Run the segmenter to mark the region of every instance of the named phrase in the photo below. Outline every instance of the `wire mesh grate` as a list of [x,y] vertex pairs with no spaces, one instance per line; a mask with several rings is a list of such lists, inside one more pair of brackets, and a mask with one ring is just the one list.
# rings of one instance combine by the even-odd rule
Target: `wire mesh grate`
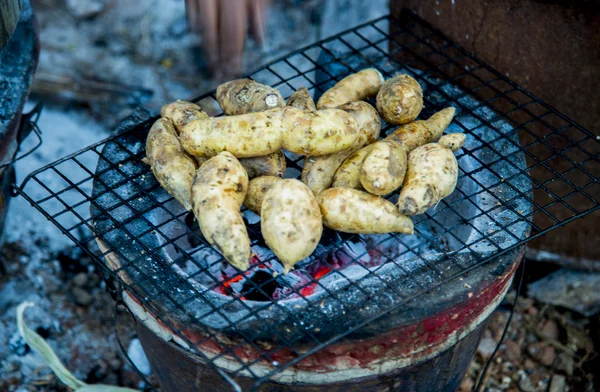
[[[187,212],[158,185],[148,167],[142,163],[145,137],[155,118],[135,121],[118,134],[29,174],[17,191],[99,263],[134,304],[138,304],[178,343],[193,351],[235,386],[234,377],[250,377],[255,387],[270,379],[276,379],[286,369],[302,366],[308,358],[344,338],[380,331],[381,321],[397,317],[399,323],[408,320],[397,315],[410,309],[410,304],[486,266],[509,268],[516,258],[505,260],[501,257],[518,252],[526,242],[599,209],[600,145],[596,137],[452,42],[417,16],[407,14],[404,21],[383,17],[294,52],[261,68],[248,77],[278,88],[285,98],[303,86],[316,97],[348,74],[369,66],[379,69],[386,78],[401,72],[413,75],[423,87],[425,107],[421,118],[450,105],[458,112],[448,132],[466,132],[468,143],[457,155],[460,169],[457,191],[423,215],[415,217],[415,235],[352,235],[326,230],[314,255],[286,277],[274,255],[269,252],[260,233],[259,218],[246,210],[244,214],[255,255],[248,272],[236,271],[208,244]],[[304,157],[287,153],[286,177],[299,177]],[[196,99],[215,116],[220,114],[213,92]],[[385,124],[384,135],[395,128]]]

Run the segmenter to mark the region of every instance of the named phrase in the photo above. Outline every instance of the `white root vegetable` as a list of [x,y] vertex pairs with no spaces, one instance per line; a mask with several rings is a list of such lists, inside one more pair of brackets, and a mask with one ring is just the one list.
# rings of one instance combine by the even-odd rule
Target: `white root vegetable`
[[317,103],[317,109],[330,108],[334,108],[346,103],[364,100],[377,94],[384,81],[383,77],[379,71],[373,68],[368,68],[354,74],[349,75],[341,80],[323,94]]
[[227,150],[239,158],[243,158],[267,155],[277,151],[283,147],[294,153],[308,155],[322,155],[344,150],[353,144],[358,134],[358,124],[350,114],[338,109],[328,109],[311,112],[290,107],[284,107],[266,111],[235,116],[219,117],[193,121],[185,126],[180,136],[182,146],[192,156],[210,157]]
[[406,74],[401,74],[385,81],[378,92],[376,103],[377,109],[381,115],[388,123],[396,125],[408,123],[417,118],[423,107],[423,94],[420,84],[413,78]]
[[274,108],[284,106],[285,102],[280,93],[275,89],[269,86],[247,79],[238,79],[220,85],[217,89],[216,94],[217,100],[225,115],[237,115],[263,111]]
[[454,152],[461,148],[464,144],[466,140],[466,135],[463,133],[453,133],[444,135],[439,139],[437,143],[445,146],[449,148]]
[[289,272],[295,264],[312,254],[318,244],[322,234],[323,227],[320,209],[315,197],[308,187],[298,180],[292,179],[285,179],[277,182],[265,193],[261,208],[261,229],[266,243],[283,264],[285,273]]
[[408,153],[418,147],[430,143],[437,141],[442,135],[444,131],[452,121],[456,110],[451,106],[436,113],[426,120],[419,120],[403,125],[394,131],[392,134],[398,136],[403,143],[407,152]]
[[452,193],[456,187],[458,176],[458,164],[453,152],[449,147],[436,143],[430,143],[415,149],[408,155],[408,170],[398,200],[398,207],[400,212],[407,215],[414,215],[421,214]]
[[182,131],[183,127],[192,121],[196,120],[205,119],[209,117],[199,105],[187,101],[177,100],[177,101],[164,105],[161,109],[161,117],[170,119],[173,123],[178,134]]
[[381,128],[381,122],[378,113],[372,106],[365,102],[360,101],[358,102],[353,102],[342,105],[338,108],[347,112],[353,116],[357,121],[359,129],[359,136],[351,147],[345,150],[331,154],[315,157],[308,157],[305,161],[302,173],[302,181],[312,190],[315,195],[330,187],[333,183],[335,174],[338,168],[347,158],[366,144],[374,143],[379,136]]
[[412,221],[409,217],[402,215],[392,203],[382,198],[359,190],[343,188],[330,188],[316,196],[322,211],[323,225],[334,230],[350,233],[369,234],[379,234],[395,232],[412,234],[414,229]]
[[281,150],[265,156],[246,158],[240,158],[239,161],[246,170],[248,174],[249,179],[251,179],[262,176],[273,176],[282,177],[286,169],[286,162],[284,153]]
[[406,172],[407,154],[401,141],[396,138],[387,138],[374,144],[363,160],[360,170],[360,178],[361,184],[365,190],[372,194],[382,196],[392,192],[401,186]]
[[259,215],[260,215],[261,211],[262,202],[267,191],[276,183],[282,180],[281,178],[273,176],[262,176],[252,179],[249,183],[248,190],[244,201],[244,205],[251,211]]
[[288,99],[287,105],[298,109],[316,111],[316,106],[313,100],[306,87],[302,87],[293,93]]
[[191,187],[193,178],[196,171],[196,164],[192,158],[187,155],[181,146],[172,122],[166,118],[161,118],[156,121],[151,128],[147,137],[146,144],[146,157],[156,178],[163,188],[185,207],[188,211],[192,209],[191,196]]
[[223,152],[208,160],[204,164],[196,173],[192,187],[192,197],[193,211],[198,221],[201,230],[207,241],[217,248],[231,265],[241,270],[246,270],[249,266],[249,261],[251,254],[250,242],[240,209],[244,200],[248,187],[248,178],[245,170],[234,156],[228,152]]

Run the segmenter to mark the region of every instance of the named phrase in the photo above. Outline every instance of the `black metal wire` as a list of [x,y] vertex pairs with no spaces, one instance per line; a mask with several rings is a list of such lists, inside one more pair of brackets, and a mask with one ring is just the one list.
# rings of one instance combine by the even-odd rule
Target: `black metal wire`
[[[261,269],[270,277],[256,283],[239,270],[225,277],[212,274],[223,259],[216,259],[210,265],[196,261],[195,255],[212,249],[200,233],[185,225],[186,213],[173,210],[174,199],[161,194],[159,184],[146,181],[153,174],[142,163],[143,149],[131,147],[142,142],[154,118],[148,119],[109,138],[63,158],[30,174],[16,190],[65,234],[101,265],[104,275],[126,291],[239,391],[233,377],[244,375],[255,380],[254,388],[283,370],[297,364],[344,337],[351,336],[420,297],[484,267],[499,264],[502,256],[513,254],[527,242],[599,209],[600,148],[595,136],[461,48],[416,15],[410,13],[402,22],[385,16],[293,52],[258,69],[248,77],[279,88],[286,97],[302,85],[318,95],[347,74],[368,67],[376,67],[388,78],[400,70],[413,74],[425,89],[425,108],[430,111],[452,104],[461,114],[452,122],[474,142],[457,153],[458,161],[469,160],[471,167],[461,165],[459,180],[472,185],[470,189],[458,187],[450,199],[442,200],[438,207],[415,219],[415,242],[399,234],[368,240],[356,233],[335,237],[314,254],[320,265],[362,299],[354,303],[345,302],[343,297],[320,279],[306,273],[301,284],[291,284],[276,277],[277,261],[273,255],[250,267],[252,275]],[[289,309],[271,295],[270,288],[277,284],[286,295],[302,301],[303,311],[326,315],[306,291],[317,290],[341,312],[330,324],[343,321],[343,314],[359,313],[366,304],[377,303],[379,293],[367,288],[368,279],[375,280],[396,302],[332,335],[322,335],[302,325],[302,315]],[[246,292],[263,297],[262,304],[250,306],[236,292],[220,307],[207,300],[207,292],[229,290],[224,279],[244,279],[250,286]],[[399,288],[379,273],[381,266],[367,266],[358,261],[373,255],[400,271],[404,287]],[[219,316],[228,329],[235,332],[237,341],[225,340],[203,323],[204,318]],[[181,297],[154,278],[147,261],[168,272],[171,284],[192,292]],[[292,359],[272,365],[270,371],[260,376],[252,366],[271,362],[272,356],[284,352],[290,353]],[[263,328],[252,333],[236,327],[252,318],[260,322]],[[229,320],[225,309],[237,304],[247,315],[237,320]],[[209,359],[199,347],[204,343],[216,343],[221,351]],[[248,225],[252,246],[263,245],[259,227]],[[224,358],[240,368],[227,373],[214,363]],[[300,173],[303,157],[288,158],[288,169]],[[406,249],[392,256],[384,252],[388,240]],[[263,331],[270,332],[274,345],[267,349],[258,342]],[[341,259],[356,267],[362,275],[353,277],[339,264]],[[188,264],[197,269],[185,278],[173,270]],[[192,327],[204,337],[194,343],[183,332]],[[262,315],[269,308],[285,316],[275,322]],[[189,325],[175,325],[169,314],[185,315]],[[101,238],[107,249],[91,251],[90,243]],[[197,314],[189,309],[196,302],[207,306],[204,314]],[[420,263],[418,269],[407,268],[401,260],[412,258]],[[202,289],[195,289],[188,280],[207,278]],[[242,358],[236,353],[247,349],[257,354],[255,359]],[[192,100],[216,102],[213,91]],[[103,260],[106,256],[118,259],[121,266],[109,267]],[[146,214],[159,210],[164,218],[154,223]],[[105,240],[116,230],[124,238],[117,243]],[[518,226],[532,229],[529,237],[513,232]],[[159,246],[150,245],[141,239],[154,235],[160,242]],[[297,334],[285,334],[283,326],[295,324]],[[456,233],[466,227],[474,236],[465,239]],[[140,255],[128,258],[126,248],[140,249]],[[486,197],[497,202],[495,208],[478,202]],[[362,250],[355,254],[345,246],[358,243]],[[494,250],[488,254],[474,250],[482,245]],[[441,255],[435,260],[423,256],[425,251]],[[479,227],[472,223],[484,219],[490,227]],[[163,260],[161,253],[170,250],[171,260]],[[193,248],[182,244],[190,239],[197,243]],[[510,131],[501,130],[500,122],[511,126]],[[381,133],[394,130],[387,124]],[[123,217],[115,218],[119,211],[127,212]],[[50,177],[63,185],[47,182]],[[111,223],[101,229],[102,220]],[[459,85],[460,91],[446,88]],[[461,210],[470,211],[466,218]]]
[[486,386],[483,383],[486,377],[488,369],[504,340],[508,331],[522,288],[523,283],[526,269],[526,265],[527,259],[524,257],[522,261],[521,268],[521,273],[514,300],[513,301],[510,312],[501,336],[494,350],[489,358],[486,363],[479,376],[477,384],[473,387],[473,392],[478,392]]

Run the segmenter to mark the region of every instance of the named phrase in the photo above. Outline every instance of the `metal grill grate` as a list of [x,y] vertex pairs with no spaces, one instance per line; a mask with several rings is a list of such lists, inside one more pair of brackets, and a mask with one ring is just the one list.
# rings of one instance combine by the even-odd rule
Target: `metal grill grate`
[[[326,231],[312,259],[299,264],[297,275],[282,278],[280,265],[265,247],[257,217],[244,211],[254,251],[258,253],[247,275],[231,269],[203,238],[186,212],[161,189],[143,162],[145,137],[154,118],[141,121],[114,136],[31,173],[17,191],[99,263],[120,289],[126,290],[183,345],[194,351],[235,385],[230,376],[253,377],[256,386],[345,337],[360,334],[409,304],[487,265],[507,267],[499,257],[519,250],[526,242],[599,209],[600,145],[596,137],[453,43],[418,17],[408,13],[404,21],[383,17],[297,51],[254,72],[250,78],[279,88],[285,98],[302,85],[317,97],[343,76],[367,67],[376,67],[388,78],[401,71],[412,74],[424,88],[425,108],[421,118],[450,105],[459,112],[448,132],[466,132],[469,141],[457,156],[460,168],[459,185],[453,195],[415,220],[416,235],[359,236]],[[298,176],[304,158],[288,154],[287,176]],[[217,108],[213,92],[196,99],[206,106]],[[225,358],[229,364],[228,373],[221,370]],[[385,125],[383,133],[396,129]]]

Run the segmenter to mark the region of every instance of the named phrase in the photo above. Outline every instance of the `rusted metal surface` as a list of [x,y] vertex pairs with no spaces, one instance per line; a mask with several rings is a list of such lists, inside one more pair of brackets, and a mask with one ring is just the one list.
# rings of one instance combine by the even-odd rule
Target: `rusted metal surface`
[[[557,1],[523,0],[479,1],[390,0],[392,16],[400,17],[403,9],[412,10],[467,50],[513,80],[521,86],[567,115],[594,133],[600,136],[600,97],[597,93],[600,81],[600,6],[598,2],[566,0]],[[600,264],[600,247],[588,245],[600,242],[600,215],[595,213],[531,242],[529,246],[541,252],[532,252],[531,256],[560,263],[564,255],[570,268],[589,268],[590,263]],[[574,184],[583,185],[591,180],[583,173],[573,173],[570,179]],[[554,199],[546,193],[538,191],[535,196],[537,202],[544,206]],[[565,125],[564,121],[552,115],[543,119],[559,130]],[[538,214],[535,223],[543,227],[554,223],[549,216]],[[570,185],[557,183],[552,188],[558,195],[570,191]],[[584,160],[586,155],[574,148],[568,155],[576,161]],[[529,129],[544,137],[544,128],[540,123],[529,124]],[[543,182],[545,173],[542,168],[531,172],[535,179]],[[596,164],[585,167],[596,177],[600,177],[600,168]],[[600,146],[587,144],[583,147],[594,154],[600,153]],[[552,168],[561,173],[571,167],[565,162]],[[578,134],[566,129],[565,134],[577,141]],[[516,115],[515,120],[522,124],[530,119]],[[523,137],[521,142],[525,145],[531,142],[531,137]],[[474,80],[462,77],[461,82],[467,84]],[[556,206],[554,212],[561,216],[561,212]],[[433,63],[438,59],[430,58]]]
[[[346,339],[324,348],[290,369],[285,369],[259,391],[269,391],[276,386],[292,391],[343,390],[341,389],[384,391],[407,390],[437,391],[454,390],[460,381],[478,341],[482,325],[504,296],[510,286],[518,263],[516,262],[502,274],[486,282],[485,286],[468,292],[464,301],[450,306],[430,309],[432,315],[379,335],[364,339]],[[126,303],[139,320],[138,333],[151,363],[163,386],[171,386],[166,390],[185,391],[184,385],[215,385],[222,385],[223,390],[229,390],[221,377],[197,356],[170,341],[173,337],[172,331],[149,313],[132,297],[125,292]],[[209,356],[216,354],[217,343],[204,340],[197,348]],[[243,360],[255,360],[253,353],[247,350],[236,350],[236,355]],[[245,377],[233,377],[242,386],[251,386],[255,380]],[[190,340],[200,341],[202,337],[183,329],[183,334]],[[235,361],[227,362],[223,356],[222,368],[234,367]],[[178,374],[183,369],[187,369],[185,374]],[[260,371],[259,367],[253,367],[253,371]],[[522,259],[522,250],[518,257]],[[278,358],[283,362],[287,358]]]
[[[479,327],[455,345],[432,358],[419,364],[397,369],[389,373],[346,382],[336,382],[318,385],[287,385],[279,383],[265,383],[257,390],[263,392],[280,392],[287,391],[310,392],[324,391],[333,392],[360,391],[383,392],[406,391],[453,391],[457,389],[466,371],[487,323],[486,319]],[[207,391],[223,392],[232,390],[231,386],[208,366],[203,364],[188,352],[159,338],[141,323],[137,323],[136,329],[154,373],[158,376],[162,389],[166,391],[188,392]],[[251,379],[237,379],[243,391],[249,390],[254,385]]]

